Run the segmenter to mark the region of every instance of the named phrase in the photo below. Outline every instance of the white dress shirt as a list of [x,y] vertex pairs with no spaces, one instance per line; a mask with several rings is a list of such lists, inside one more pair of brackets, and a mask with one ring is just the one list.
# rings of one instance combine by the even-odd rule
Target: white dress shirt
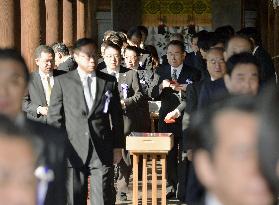
[[[94,100],[96,95],[96,75],[95,71],[89,74],[85,72],[81,69],[78,66],[77,70],[81,80],[83,86],[83,90],[84,94],[88,109],[90,111],[93,105]],[[91,78],[91,85],[89,89],[88,81],[88,78]],[[90,95],[90,91],[91,89],[91,97]]]
[[173,76],[174,69],[176,69],[176,75],[177,79],[178,79],[182,69],[183,65],[182,63],[181,65],[176,68],[175,68],[171,66],[171,76]]
[[115,73],[115,77],[116,77],[118,83],[119,76],[119,73],[120,67],[114,70],[111,69],[107,67],[108,74],[113,75],[113,73]]
[[[54,79],[53,74],[52,72],[48,74],[45,74],[41,71],[39,71],[39,75],[40,75],[44,91],[47,103],[49,105],[50,96],[51,92],[49,88],[49,84],[50,82],[50,84],[51,90],[54,84]],[[49,82],[48,82],[47,78],[49,78]]]

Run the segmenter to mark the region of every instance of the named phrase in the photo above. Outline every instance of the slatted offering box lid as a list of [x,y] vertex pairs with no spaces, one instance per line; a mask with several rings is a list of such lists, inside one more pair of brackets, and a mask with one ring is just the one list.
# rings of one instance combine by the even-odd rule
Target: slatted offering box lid
[[173,145],[173,134],[171,133],[149,133],[133,132],[128,136],[126,138],[126,149],[131,151],[138,152],[157,152],[157,153],[169,151],[172,149]]

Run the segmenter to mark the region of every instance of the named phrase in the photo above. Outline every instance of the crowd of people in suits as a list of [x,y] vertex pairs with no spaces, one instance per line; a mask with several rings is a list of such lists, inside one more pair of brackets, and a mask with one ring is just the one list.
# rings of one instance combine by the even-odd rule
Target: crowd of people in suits
[[192,52],[186,52],[183,36],[179,34],[173,34],[166,48],[166,56],[159,57],[154,46],[144,44],[149,32],[144,26],[136,26],[126,32],[106,31],[99,51],[96,42],[89,38],[83,38],[76,41],[72,49],[61,43],[38,46],[33,54],[38,70],[30,74],[22,55],[13,49],[0,49],[0,204],[11,205],[19,204],[26,205],[44,204],[49,205],[86,205],[88,196],[92,205],[114,205],[116,200],[127,201],[128,187],[132,172],[131,155],[125,148],[125,137],[132,132],[150,132],[150,118],[148,101],[156,100],[161,101],[157,132],[174,134],[174,145],[167,157],[167,198],[175,198],[188,204],[223,205],[272,205],[277,203],[279,178],[279,137],[278,133],[279,111],[276,107],[279,97],[279,92],[276,86],[276,73],[271,58],[261,45],[260,39],[255,28],[245,28],[235,33],[231,26],[220,27],[213,32],[201,31],[193,34],[191,41]]

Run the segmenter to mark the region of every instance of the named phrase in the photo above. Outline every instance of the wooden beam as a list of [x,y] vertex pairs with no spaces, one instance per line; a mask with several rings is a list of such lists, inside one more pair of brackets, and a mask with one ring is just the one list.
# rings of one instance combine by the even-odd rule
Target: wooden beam
[[31,71],[32,71],[36,70],[36,65],[34,59],[34,52],[37,46],[39,46],[40,42],[40,5],[38,0],[24,0],[22,1],[21,2],[21,47],[22,55],[23,55],[30,70]]
[[73,46],[74,37],[73,30],[73,5],[72,1],[67,0],[63,0],[63,35],[63,42],[68,46]]
[[46,2],[45,0],[46,14],[46,44],[50,45],[51,44],[59,41],[59,25],[58,6],[58,0],[47,0]]
[[15,31],[14,26],[15,28],[14,19],[14,0],[0,0],[0,43],[0,47],[14,47],[15,45]]
[[76,6],[77,12],[77,32],[76,39],[79,39],[85,37],[85,1],[83,0],[77,0],[77,8]]

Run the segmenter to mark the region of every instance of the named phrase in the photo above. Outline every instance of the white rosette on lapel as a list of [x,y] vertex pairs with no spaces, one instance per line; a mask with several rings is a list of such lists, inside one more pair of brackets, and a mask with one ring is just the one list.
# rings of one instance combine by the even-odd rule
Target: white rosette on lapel
[[103,111],[105,113],[109,112],[108,111],[108,109],[111,97],[112,97],[112,95],[111,91],[107,90],[109,91],[106,91],[105,96],[105,103]]
[[121,83],[122,94],[124,99],[126,99],[128,95],[128,84],[123,83],[122,85]]

